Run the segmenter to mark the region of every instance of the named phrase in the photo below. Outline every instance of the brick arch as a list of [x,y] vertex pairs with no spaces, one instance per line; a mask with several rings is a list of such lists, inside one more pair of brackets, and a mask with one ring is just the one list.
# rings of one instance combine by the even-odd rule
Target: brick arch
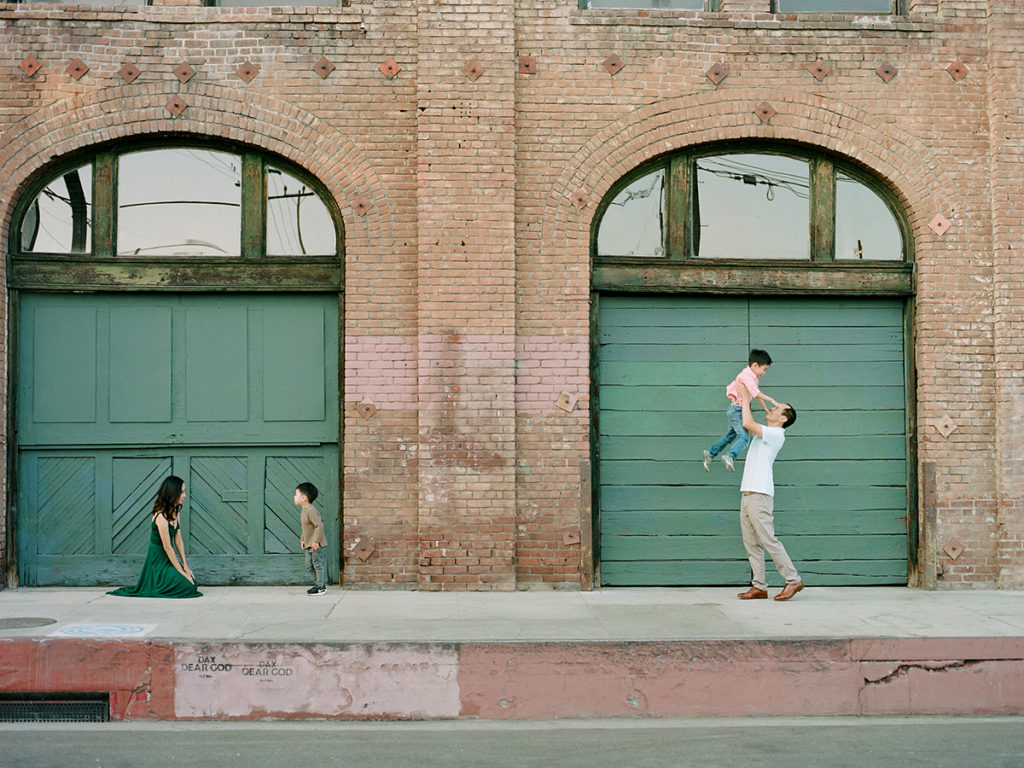
[[[789,91],[766,92],[762,89],[739,89],[734,91],[701,93],[662,101],[639,108],[600,129],[570,158],[552,187],[546,204],[550,212],[540,247],[581,256],[589,250],[590,227],[596,206],[615,182],[632,169],[658,156],[702,144],[735,140],[759,140],[796,143],[840,156],[870,170],[888,184],[906,213],[918,248],[936,237],[927,225],[938,212],[953,220],[957,204],[949,197],[954,189],[937,159],[924,142],[894,126],[882,125],[870,114],[838,101],[824,102],[818,95]],[[778,113],[766,125],[753,111],[766,99]],[[585,207],[577,208],[575,198],[581,192],[588,202]]]
[[[282,100],[255,93],[244,93],[207,83],[183,92],[177,82],[128,88],[123,86],[98,90],[59,101],[12,125],[0,138],[0,238],[0,247],[6,248],[14,206],[27,181],[45,166],[71,153],[101,143],[153,135],[214,137],[257,148],[283,157],[317,177],[337,203],[344,219],[346,251],[358,252],[394,239],[388,212],[389,190],[352,140],[318,117]],[[174,95],[185,99],[188,108],[175,118],[164,107]],[[351,206],[361,198],[370,204],[362,217]]]

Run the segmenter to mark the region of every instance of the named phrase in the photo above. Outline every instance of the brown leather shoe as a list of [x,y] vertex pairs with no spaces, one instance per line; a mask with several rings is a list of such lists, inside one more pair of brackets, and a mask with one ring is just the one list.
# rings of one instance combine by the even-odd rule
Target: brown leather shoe
[[768,595],[767,591],[752,586],[750,589],[737,595],[741,600],[760,599],[767,599]]
[[794,583],[786,584],[784,588],[779,594],[774,597],[774,600],[779,601],[789,600],[804,588],[802,581]]

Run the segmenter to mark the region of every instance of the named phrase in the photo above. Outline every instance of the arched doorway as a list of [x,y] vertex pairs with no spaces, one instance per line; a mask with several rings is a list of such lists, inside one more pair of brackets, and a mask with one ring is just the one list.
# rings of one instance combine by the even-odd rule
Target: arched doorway
[[724,387],[746,363],[749,348],[767,348],[775,362],[761,384],[767,393],[793,403],[801,416],[777,465],[777,529],[810,584],[906,584],[916,542],[913,466],[912,348],[907,331],[911,326],[912,249],[905,218],[887,187],[869,173],[833,157],[787,145],[737,144],[702,147],[664,157],[631,173],[614,185],[599,207],[591,234],[595,323],[593,397],[597,545],[600,583],[607,585],[708,585],[745,583],[750,578],[737,520],[739,478],[718,465],[705,474],[700,452],[724,432]]
[[17,464],[16,530],[19,580],[23,585],[128,583],[135,578],[146,548],[148,513],[157,485],[168,473],[183,476],[189,489],[182,527],[191,563],[204,583],[285,583],[305,580],[296,550],[299,519],[291,499],[295,485],[307,479],[321,487],[320,506],[329,529],[331,576],[337,578],[339,490],[338,348],[343,240],[339,209],[314,178],[283,160],[242,147],[193,139],[99,148],[52,165],[27,187],[15,210],[10,279],[16,319],[15,383]]

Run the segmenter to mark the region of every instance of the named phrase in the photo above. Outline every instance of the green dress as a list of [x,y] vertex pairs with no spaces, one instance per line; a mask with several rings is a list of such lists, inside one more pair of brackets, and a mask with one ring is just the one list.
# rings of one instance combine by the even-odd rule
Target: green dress
[[[151,534],[149,547],[138,582],[135,587],[124,587],[107,593],[115,596],[170,598],[189,598],[198,597],[203,594],[172,565],[164,549],[159,530],[154,516],[151,526]],[[169,534],[172,544],[178,530],[178,521],[169,523]]]

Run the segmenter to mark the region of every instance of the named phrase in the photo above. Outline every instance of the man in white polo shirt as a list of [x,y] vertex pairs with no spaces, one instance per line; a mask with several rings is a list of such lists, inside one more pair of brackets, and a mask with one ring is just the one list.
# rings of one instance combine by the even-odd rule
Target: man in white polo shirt
[[754,421],[750,407],[750,393],[740,384],[743,426],[752,437],[745,462],[741,485],[741,502],[740,517],[743,540],[749,559],[752,575],[752,587],[738,596],[741,600],[768,598],[765,568],[764,550],[768,552],[779,572],[785,580],[785,587],[774,599],[778,601],[788,600],[803,589],[803,583],[784,547],[774,534],[773,506],[774,498],[773,463],[785,440],[785,429],[796,421],[796,412],[789,404],[780,403],[766,413],[766,426]]

